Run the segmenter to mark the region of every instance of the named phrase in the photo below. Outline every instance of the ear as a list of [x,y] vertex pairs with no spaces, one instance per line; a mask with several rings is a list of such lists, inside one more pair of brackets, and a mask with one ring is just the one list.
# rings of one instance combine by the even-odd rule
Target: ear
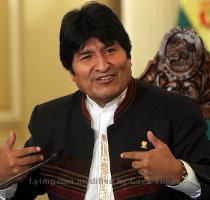
[[75,81],[75,76],[71,73],[70,72],[71,79],[74,83]]
[[128,59],[129,66],[132,67],[132,64],[131,59]]

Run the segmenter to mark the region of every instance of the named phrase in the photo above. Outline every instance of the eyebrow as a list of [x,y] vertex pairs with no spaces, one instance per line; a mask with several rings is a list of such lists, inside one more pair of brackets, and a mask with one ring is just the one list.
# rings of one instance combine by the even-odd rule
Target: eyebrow
[[[77,52],[79,56],[85,55],[88,54],[89,54],[93,51],[89,50],[84,50],[84,47],[82,47],[82,48],[77,51],[79,52]],[[110,43],[104,44],[104,47],[102,47],[103,50],[111,46],[118,45],[114,42],[112,43]]]
[[84,55],[92,53],[90,52],[92,51],[88,50],[85,51],[81,49],[76,53],[79,53],[77,54],[81,56]]

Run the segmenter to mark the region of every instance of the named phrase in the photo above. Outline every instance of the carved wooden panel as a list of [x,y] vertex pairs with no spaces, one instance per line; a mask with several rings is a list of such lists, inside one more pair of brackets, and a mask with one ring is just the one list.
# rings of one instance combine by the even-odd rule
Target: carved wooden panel
[[205,48],[202,41],[201,37],[192,29],[188,27],[175,27],[170,32],[166,33],[160,45],[159,51],[157,53],[154,59],[148,63],[145,71],[139,78],[145,82],[152,84],[172,92],[181,94],[195,99],[200,105],[205,118],[210,119],[210,54]]

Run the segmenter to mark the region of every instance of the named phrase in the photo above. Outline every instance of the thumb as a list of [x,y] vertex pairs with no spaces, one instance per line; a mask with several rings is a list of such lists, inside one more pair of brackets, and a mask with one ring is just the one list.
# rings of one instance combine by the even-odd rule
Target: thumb
[[147,138],[150,143],[155,147],[156,147],[163,143],[160,139],[153,134],[152,131],[148,131],[147,134]]
[[9,138],[7,139],[6,144],[5,144],[7,148],[12,149],[13,146],[16,140],[16,136],[15,132],[11,131],[10,134]]

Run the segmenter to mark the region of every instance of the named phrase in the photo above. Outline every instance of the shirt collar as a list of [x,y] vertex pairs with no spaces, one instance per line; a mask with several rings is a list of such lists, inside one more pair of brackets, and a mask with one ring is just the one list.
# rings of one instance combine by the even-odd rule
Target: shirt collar
[[[132,78],[128,86],[126,95],[124,99],[121,103],[117,108],[114,115],[115,120],[119,118],[122,114],[126,112],[126,111],[131,105],[134,99],[136,91],[136,80],[133,78]],[[86,106],[86,100],[87,98],[85,94],[82,94],[81,102],[81,106],[82,112],[86,120],[90,125],[90,115]]]
[[101,111],[109,109],[116,109],[121,103],[124,99],[126,95],[127,91],[127,87],[120,95],[111,101],[109,102],[103,107],[100,106],[87,95],[86,96],[86,105],[88,104],[90,106],[94,109],[98,111]]

